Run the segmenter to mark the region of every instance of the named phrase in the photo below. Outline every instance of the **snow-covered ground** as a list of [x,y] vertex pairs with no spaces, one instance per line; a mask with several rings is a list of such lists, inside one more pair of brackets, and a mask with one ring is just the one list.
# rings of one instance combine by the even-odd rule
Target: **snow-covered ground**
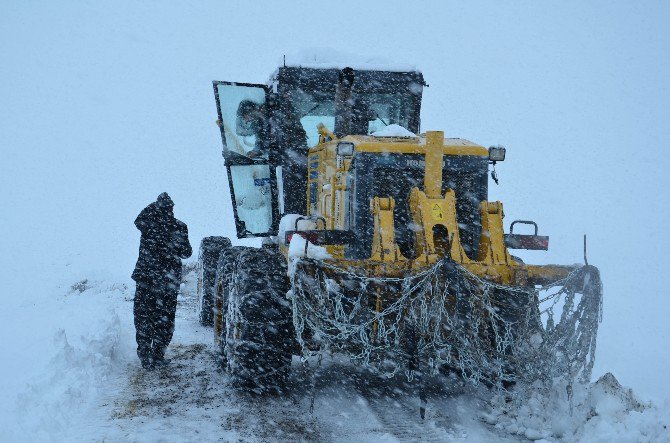
[[[14,386],[14,394],[4,396],[0,424],[2,441],[299,441],[522,441],[544,439],[548,441],[670,441],[668,405],[654,405],[639,400],[609,375],[587,388],[576,390],[572,415],[565,393],[558,390],[546,396],[535,395],[518,410],[484,389],[472,387],[453,377],[431,378],[426,419],[419,418],[417,387],[401,376],[387,381],[350,364],[342,355],[326,359],[315,375],[313,389],[309,372],[295,356],[288,391],[284,396],[257,396],[235,390],[219,367],[210,329],[200,326],[196,319],[195,271],[186,272],[179,297],[175,335],[167,354],[171,365],[151,372],[142,370],[136,357],[132,318],[132,283],[92,278],[57,287],[45,306],[58,321],[48,325],[41,336],[50,341],[44,347],[49,355],[36,361],[32,374]],[[312,397],[315,405],[310,414]]]

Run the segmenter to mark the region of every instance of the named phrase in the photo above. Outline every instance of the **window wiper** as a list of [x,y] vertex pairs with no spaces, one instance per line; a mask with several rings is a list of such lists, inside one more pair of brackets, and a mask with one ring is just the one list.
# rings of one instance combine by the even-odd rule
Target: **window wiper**
[[315,112],[315,110],[323,105],[323,103],[318,103],[313,107],[306,113],[303,115],[311,115],[314,110]]
[[374,108],[372,108],[373,111],[379,120],[386,126],[388,126],[389,125],[385,122]]

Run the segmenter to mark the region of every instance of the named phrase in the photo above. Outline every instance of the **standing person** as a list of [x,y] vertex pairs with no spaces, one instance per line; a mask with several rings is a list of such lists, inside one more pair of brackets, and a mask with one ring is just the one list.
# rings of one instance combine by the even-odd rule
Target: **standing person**
[[188,239],[187,225],[174,217],[173,209],[174,203],[168,194],[164,192],[158,196],[157,200],[144,208],[135,220],[135,224],[141,233],[139,256],[132,278],[136,281],[136,290],[134,302],[134,321],[136,330],[137,352],[143,368],[151,369],[156,365],[161,365],[167,362],[164,357],[165,351],[173,336],[177,298],[181,280],[181,260],[191,256],[192,249]]

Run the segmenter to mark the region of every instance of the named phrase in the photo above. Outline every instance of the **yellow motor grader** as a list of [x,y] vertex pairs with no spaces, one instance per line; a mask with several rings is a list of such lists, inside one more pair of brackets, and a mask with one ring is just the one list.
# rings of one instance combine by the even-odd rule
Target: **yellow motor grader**
[[[425,83],[421,72],[407,72],[280,66],[265,85],[215,81],[214,90],[237,237],[264,237],[261,248],[233,246],[216,236],[204,239],[199,288],[202,324],[212,324],[224,366],[235,384],[262,388],[282,386],[290,370],[292,354],[308,357],[326,352],[337,352],[388,375],[403,369],[407,374],[451,370],[470,380],[500,386],[541,377],[556,371],[588,379],[593,362],[597,328],[601,312],[602,288],[597,269],[592,266],[529,265],[510,254],[509,249],[548,250],[548,237],[538,235],[536,223],[524,220],[512,222],[505,234],[503,203],[488,200],[489,167],[505,159],[505,147],[487,148],[460,138],[446,138],[440,130],[420,134],[420,106]],[[533,234],[518,234],[518,225],[533,226]]]

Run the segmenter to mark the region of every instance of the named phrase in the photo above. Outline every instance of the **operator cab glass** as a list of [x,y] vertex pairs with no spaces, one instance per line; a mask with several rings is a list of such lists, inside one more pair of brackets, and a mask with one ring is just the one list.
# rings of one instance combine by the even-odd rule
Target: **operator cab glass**
[[[383,129],[390,124],[396,124],[408,129],[410,125],[411,113],[406,111],[411,109],[412,103],[412,94],[400,92],[401,93],[377,93],[359,94],[370,109],[373,119],[369,121],[368,128],[368,135]],[[356,93],[353,98],[356,99]]]
[[[376,132],[391,124],[397,124],[415,133],[419,133],[419,117],[422,89],[424,84],[422,74],[415,72],[357,71],[351,98],[357,105],[366,107],[369,111],[369,117],[366,135]],[[308,147],[318,144],[319,136],[317,127],[320,122],[331,132],[335,129],[336,112],[335,98],[339,69],[320,69],[289,67],[281,67],[272,79],[276,85],[276,89],[280,99],[290,101],[307,135]]]
[[266,116],[264,115],[267,90],[267,86],[226,82],[214,82],[214,87],[218,113],[218,120],[223,142],[223,154],[226,166],[238,237],[255,237],[271,235],[277,222],[278,212],[275,169],[270,164],[267,140],[262,140],[266,136],[265,127]]
[[293,106],[307,135],[307,145],[310,147],[317,145],[320,137],[317,129],[318,123],[323,123],[326,128],[332,132],[334,128],[335,120],[335,109],[333,97],[329,94],[317,91],[309,93],[302,90],[290,90],[285,96],[289,99]]
[[270,166],[266,165],[252,165],[230,166],[230,173],[235,192],[235,205],[239,221],[244,223],[244,235],[263,234],[269,231],[272,225],[272,204]]
[[261,143],[260,136],[264,128],[262,120],[267,88],[261,85],[253,85],[224,82],[218,82],[215,86],[218,98],[217,103],[219,107],[219,121],[223,132],[224,148],[224,154],[234,157],[241,155],[254,157],[253,153],[267,156],[267,152],[261,152]]
[[[329,131],[334,131],[336,118],[336,97],[339,69],[320,69],[296,67],[280,67],[267,85],[214,81],[214,89],[223,149],[238,237],[260,237],[277,235],[280,213],[285,206],[289,212],[303,213],[307,211],[306,190],[297,190],[296,177],[304,177],[305,187],[307,182],[307,149],[318,144],[319,136],[317,127],[321,122]],[[391,124],[400,125],[415,133],[419,133],[419,117],[423,80],[420,72],[356,71],[351,96],[355,106],[364,109],[367,122],[363,119],[359,135],[371,134]]]
[[[382,129],[391,124],[396,124],[406,128],[410,126],[410,117],[406,110],[412,107],[412,98],[409,94],[395,93],[354,93],[351,98],[369,108],[371,118],[368,122],[367,136]],[[304,129],[307,135],[308,146],[315,146],[319,142],[318,124],[322,122],[329,131],[334,131],[335,123],[335,103],[334,98],[331,94],[319,93],[307,93],[303,91],[291,91],[287,95],[290,99]]]

